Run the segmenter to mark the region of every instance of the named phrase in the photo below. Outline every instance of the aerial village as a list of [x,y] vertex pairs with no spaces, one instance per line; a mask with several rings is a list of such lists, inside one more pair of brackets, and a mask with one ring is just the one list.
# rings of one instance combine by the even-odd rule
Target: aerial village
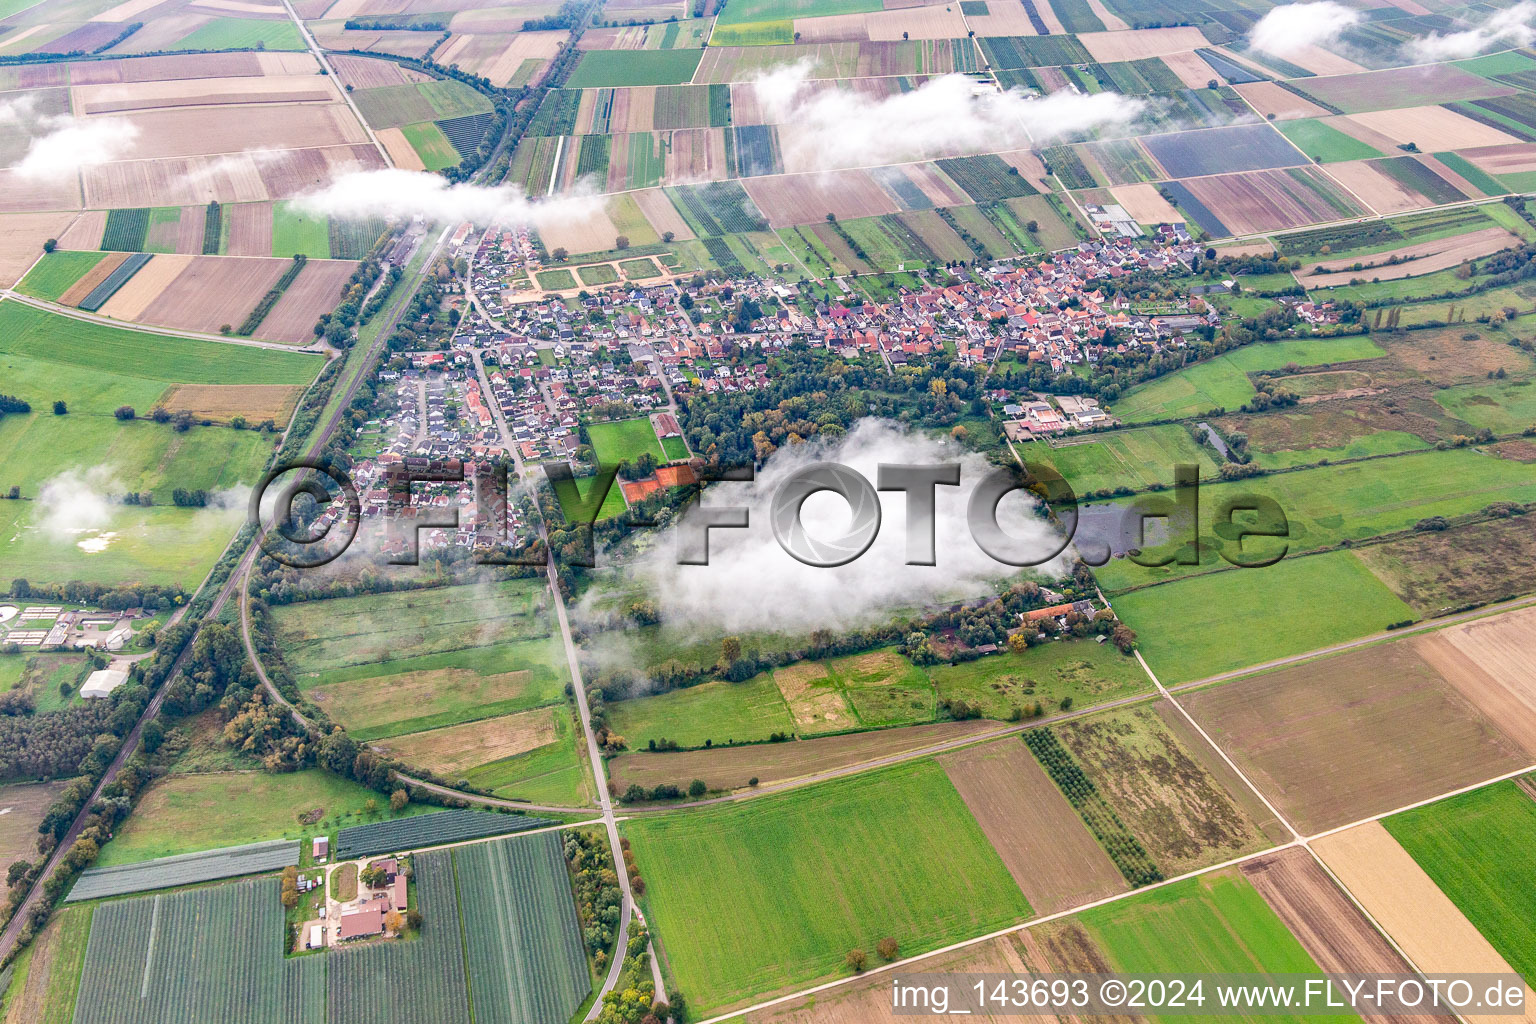
[[[771,353],[796,343],[832,350],[848,358],[877,356],[891,370],[945,349],[972,366],[1043,365],[1058,375],[1116,352],[1178,350],[1196,332],[1219,329],[1224,313],[1201,296],[1230,282],[1191,288],[1182,299],[1141,310],[1115,287],[1118,278],[1196,269],[1205,250],[1180,226],[1162,226],[1150,240],[1119,230],[1113,207],[1089,211],[1104,236],[1066,251],[973,267],[968,275],[897,290],[891,302],[871,302],[839,280],[845,302],[812,298],[786,279],[670,276],[660,283],[630,283],[559,293],[526,290],[543,253],[527,229],[461,229],[449,251],[457,269],[446,300],[459,314],[450,334],[427,349],[401,352],[381,370],[377,417],[362,429],[371,442],[354,468],[366,519],[391,507],[384,477],[392,464],[421,469],[460,458],[467,480],[477,461],[502,460],[517,468],[556,462],[573,463],[581,476],[584,425],[648,417],[664,449],[677,453],[650,476],[617,484],[629,503],[659,487],[695,481],[677,413],[678,396],[751,391],[769,382]],[[1094,398],[993,388],[984,395],[1009,440],[1020,442],[1116,425],[1115,417]],[[456,511],[458,528],[421,535],[424,547],[472,546],[480,516],[469,488],[450,482],[417,489],[415,508]],[[1338,315],[1301,298],[1290,301],[1297,314],[1312,325],[1335,322]],[[511,504],[508,525],[514,536],[531,539],[530,508]],[[760,314],[747,323],[732,315],[744,302]]]

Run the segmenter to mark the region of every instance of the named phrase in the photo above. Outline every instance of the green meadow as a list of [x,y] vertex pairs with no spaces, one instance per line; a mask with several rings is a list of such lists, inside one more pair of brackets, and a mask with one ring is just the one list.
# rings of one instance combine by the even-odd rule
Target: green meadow
[[841,975],[847,950],[862,947],[875,963],[874,946],[885,935],[896,938],[905,957],[1020,921],[1031,914],[1029,905],[939,765],[924,761],[745,802],[633,820],[624,824],[640,874],[648,883],[647,912],[663,940],[667,966],[696,1014],[704,1016],[778,990]]
[[1530,852],[1536,842],[1536,802],[1512,780],[1504,782],[1386,818],[1383,825],[1514,969],[1528,977],[1536,976],[1536,888],[1530,884]]

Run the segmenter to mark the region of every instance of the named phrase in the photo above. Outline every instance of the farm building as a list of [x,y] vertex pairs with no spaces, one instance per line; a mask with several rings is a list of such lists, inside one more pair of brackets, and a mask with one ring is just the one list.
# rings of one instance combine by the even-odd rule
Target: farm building
[[312,849],[312,855],[314,860],[319,861],[324,860],[328,855],[328,836],[318,836],[313,838]]
[[344,941],[381,935],[384,930],[384,908],[381,902],[374,902],[362,907],[342,912],[339,917],[339,940]]
[[105,698],[127,681],[128,669],[113,667],[96,671],[90,674],[80,691],[81,697],[94,698]]
[[308,940],[306,948],[313,949],[320,948],[324,945],[323,932],[323,927],[319,924],[312,924],[309,928]]

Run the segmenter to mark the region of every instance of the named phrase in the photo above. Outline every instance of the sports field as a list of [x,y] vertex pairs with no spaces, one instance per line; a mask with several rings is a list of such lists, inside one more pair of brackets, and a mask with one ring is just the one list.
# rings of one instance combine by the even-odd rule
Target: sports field
[[1515,970],[1529,977],[1536,976],[1536,889],[1529,884],[1529,852],[1536,841],[1536,799],[1513,779],[1384,819],[1384,826]]
[[636,419],[595,423],[588,424],[586,428],[599,464],[605,466],[634,461],[642,454],[649,453],[661,464],[669,460],[648,417]]
[[648,911],[678,987],[688,995],[691,1009],[702,1016],[783,988],[841,974],[846,951],[860,946],[874,958],[875,942],[887,935],[897,938],[906,956],[1018,921],[1031,913],[1027,902],[939,765],[925,761],[740,804],[632,821],[623,826],[648,889]]

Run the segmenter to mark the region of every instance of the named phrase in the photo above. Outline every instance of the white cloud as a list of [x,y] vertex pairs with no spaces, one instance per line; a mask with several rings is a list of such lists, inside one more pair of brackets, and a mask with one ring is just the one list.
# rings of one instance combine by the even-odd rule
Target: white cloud
[[1357,11],[1331,0],[1315,0],[1311,2],[1293,3],[1273,8],[1252,27],[1249,36],[1249,45],[1254,49],[1281,57],[1291,55],[1334,38],[1345,29],[1360,22],[1363,16]]
[[39,126],[48,129],[34,137],[25,155],[15,169],[24,177],[38,180],[68,174],[114,160],[126,154],[139,133],[137,126],[123,119],[113,118],[78,119],[65,116],[44,119]]
[[786,164],[795,169],[829,169],[886,164],[952,154],[1026,148],[1031,144],[1110,124],[1129,123],[1146,107],[1143,101],[1109,92],[1089,95],[1063,91],[1035,99],[1019,91],[978,90],[972,80],[957,74],[938,77],[907,93],[878,98],[839,89],[822,88],[807,80],[808,66],[803,62],[778,69],[755,81],[755,92],[769,121],[794,126],[785,136]]
[[[992,468],[982,456],[924,434],[911,433],[892,421],[868,417],[837,442],[786,446],[771,455],[752,483],[712,483],[703,498],[707,506],[745,505],[749,510],[749,528],[710,530],[709,565],[677,565],[679,525],[666,529],[635,569],[666,623],[706,634],[747,630],[806,634],[817,628],[843,629],[883,622],[901,612],[945,600],[996,593],[996,581],[1018,575],[1019,568],[995,561],[973,541],[966,523],[966,506],[975,487]],[[848,465],[874,484],[880,463],[922,465],[961,462],[960,487],[936,487],[936,566],[906,565],[906,495],[901,492],[881,492],[882,525],[872,546],[859,559],[835,568],[808,566],[789,556],[775,539],[769,518],[772,499],[780,484],[797,469],[824,460]],[[998,522],[1009,536],[1026,540],[1043,558],[1062,546],[1055,528],[1032,513],[1033,500],[1016,491],[998,503]],[[849,506],[835,494],[815,494],[804,503],[802,520],[810,537],[832,538],[848,529]],[[1058,570],[1059,562],[1040,568]]]
[[601,209],[602,198],[585,189],[535,201],[514,186],[482,186],[465,183],[454,184],[439,175],[395,168],[345,173],[322,189],[294,200],[304,210],[353,220],[374,217],[409,218],[419,215],[430,221],[445,222],[469,220],[478,224],[525,225],[535,227],[591,217]]
[[69,539],[81,533],[104,529],[112,521],[114,506],[107,495],[124,490],[108,466],[97,466],[83,472],[77,469],[67,470],[45,481],[39,491],[34,518],[37,526],[56,539]]
[[1433,33],[1404,43],[1404,51],[1416,60],[1429,62],[1470,57],[1495,44],[1502,43],[1514,47],[1524,47],[1536,42],[1536,31],[1531,24],[1536,18],[1536,4],[1528,0],[1523,0],[1512,7],[1494,13],[1470,29],[1444,35]]

